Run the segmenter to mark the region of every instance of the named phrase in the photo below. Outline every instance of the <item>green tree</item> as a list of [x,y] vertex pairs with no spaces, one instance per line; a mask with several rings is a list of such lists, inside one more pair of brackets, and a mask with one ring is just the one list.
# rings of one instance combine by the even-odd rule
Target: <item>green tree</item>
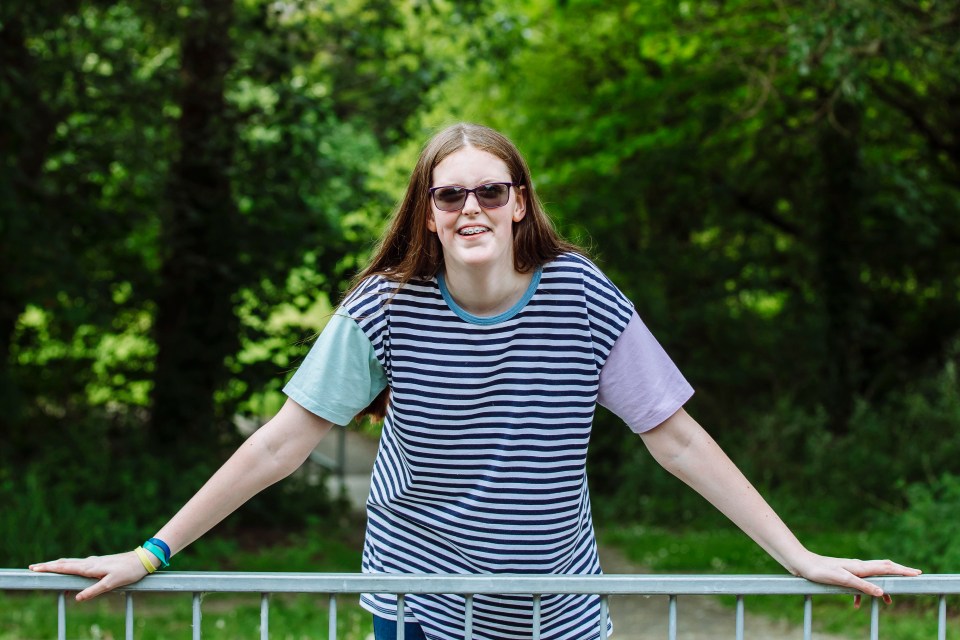
[[[955,135],[960,78],[956,42],[958,15],[952,3],[592,2],[539,0],[520,7],[501,5],[515,46],[500,58],[476,60],[443,90],[446,97],[423,121],[444,120],[451,114],[487,122],[509,133],[529,155],[542,197],[567,234],[593,248],[602,266],[636,303],[639,312],[697,388],[693,410],[750,468],[751,476],[768,484],[810,481],[819,468],[821,489],[858,470],[858,488],[881,501],[886,485],[866,477],[865,469],[903,454],[902,441],[887,432],[912,425],[901,394],[927,394],[960,335],[960,214]],[[592,479],[600,493],[621,491],[618,513],[642,513],[624,473],[658,492],[662,484],[622,441],[630,436],[601,420],[594,434]],[[955,468],[956,452],[940,433],[913,433],[915,451],[891,468],[906,482],[922,478],[925,466]],[[699,508],[663,485],[670,498],[655,515],[676,518]],[[471,86],[497,86],[496,92],[470,92]]]
[[[516,12],[514,37],[526,43],[503,60],[478,62],[466,80],[446,89],[452,98],[444,109],[488,121],[512,133],[533,158],[546,199],[566,229],[596,246],[606,267],[629,292],[693,377],[716,394],[701,401],[725,424],[735,425],[744,405],[764,406],[783,393],[828,409],[836,433],[847,430],[854,396],[884,394],[918,375],[938,370],[960,324],[957,241],[960,223],[954,136],[958,88],[955,9],[945,4],[805,3],[607,3],[542,1]],[[501,87],[499,94],[477,96],[467,90],[480,76]]]
[[452,65],[448,58],[427,56],[425,48],[435,35],[446,33],[446,20],[464,21],[482,14],[473,2],[405,5],[378,0],[333,4],[280,4],[255,1],[198,0],[179,4],[176,10],[137,1],[72,0],[39,6],[34,3],[5,4],[0,21],[3,42],[2,99],[3,214],[0,223],[0,370],[4,420],[15,427],[5,451],[13,461],[31,458],[72,424],[102,423],[107,441],[129,433],[147,437],[147,446],[190,464],[219,456],[213,449],[233,438],[232,418],[239,404],[264,388],[277,389],[295,357],[293,346],[319,328],[302,319],[304,311],[336,297],[366,251],[392,200],[373,181],[388,149],[406,140],[406,122]]

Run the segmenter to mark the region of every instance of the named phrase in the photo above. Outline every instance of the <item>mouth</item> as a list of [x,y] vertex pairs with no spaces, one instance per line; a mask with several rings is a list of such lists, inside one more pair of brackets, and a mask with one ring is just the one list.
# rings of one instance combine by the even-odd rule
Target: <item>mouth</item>
[[479,225],[470,225],[462,228],[457,231],[458,235],[465,236],[473,236],[488,232],[490,231],[490,228],[485,226]]

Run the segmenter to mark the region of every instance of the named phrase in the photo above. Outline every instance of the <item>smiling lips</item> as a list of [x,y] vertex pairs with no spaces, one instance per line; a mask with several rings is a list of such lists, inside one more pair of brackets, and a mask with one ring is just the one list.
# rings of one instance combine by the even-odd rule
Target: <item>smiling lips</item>
[[458,230],[458,234],[464,236],[470,236],[480,234],[491,230],[488,227],[479,225],[471,225]]

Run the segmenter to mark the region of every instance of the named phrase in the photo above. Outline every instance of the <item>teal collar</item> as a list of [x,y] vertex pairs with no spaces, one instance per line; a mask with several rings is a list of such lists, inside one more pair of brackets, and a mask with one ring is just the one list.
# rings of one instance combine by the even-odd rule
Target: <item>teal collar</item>
[[480,325],[491,325],[503,322],[513,318],[523,309],[533,296],[540,282],[542,272],[542,268],[538,267],[534,273],[530,283],[523,295],[511,308],[495,316],[477,316],[469,313],[460,307],[453,299],[449,292],[442,272],[437,277],[438,284],[443,298],[451,310],[459,317],[468,323]]

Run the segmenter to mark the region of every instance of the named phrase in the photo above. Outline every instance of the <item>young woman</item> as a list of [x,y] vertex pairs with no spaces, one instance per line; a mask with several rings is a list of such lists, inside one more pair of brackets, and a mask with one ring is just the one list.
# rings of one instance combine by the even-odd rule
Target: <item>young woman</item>
[[[100,580],[76,596],[82,601],[138,580],[188,545],[262,489],[295,471],[330,428],[365,412],[385,418],[367,506],[368,522],[362,570],[375,573],[600,573],[585,472],[587,446],[596,403],[609,407],[638,433],[656,460],[722,511],[792,574],[882,597],[882,590],[861,578],[874,575],[918,575],[919,571],[885,560],[865,561],[817,556],[802,545],[711,438],[683,409],[693,390],[636,315],[632,304],[585,256],[555,233],[534,191],[529,170],[513,143],[487,127],[460,123],[439,133],[424,148],[384,242],[284,390],[290,398],[275,417],[255,433],[142,550],[108,556],[33,564],[32,570],[72,573]],[[541,600],[542,638],[580,640],[597,636],[598,597],[560,594]],[[459,596],[408,595],[406,638],[463,638],[464,602]],[[475,597],[475,638],[530,638],[530,597]],[[374,615],[377,638],[388,638],[395,628],[396,600],[388,594],[363,594],[360,603]]]

